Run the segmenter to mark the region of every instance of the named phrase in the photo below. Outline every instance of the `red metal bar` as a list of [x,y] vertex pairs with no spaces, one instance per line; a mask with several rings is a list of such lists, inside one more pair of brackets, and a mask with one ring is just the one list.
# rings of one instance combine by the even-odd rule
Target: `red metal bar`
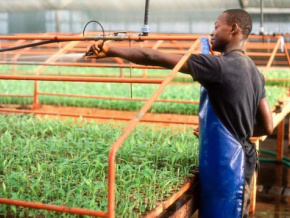
[[123,65],[112,63],[79,63],[61,62],[51,62],[47,63],[41,62],[21,62],[19,61],[14,63],[9,61],[0,61],[0,64],[11,65],[34,65],[53,66],[60,66],[79,67],[100,67],[121,68],[119,67],[126,68],[130,68],[130,67],[138,69],[164,69],[164,68],[156,66],[152,66],[132,64],[132,66],[131,66],[128,64],[123,64]]
[[[273,56],[273,55],[272,53],[255,52],[254,52],[247,52],[245,53],[249,56],[262,57],[269,57]],[[285,55],[285,53],[277,53],[275,54],[274,55],[275,56],[280,57],[284,57]]]
[[17,200],[8,199],[4,198],[0,198],[0,202],[1,204],[5,204],[19,206],[27,207],[31,208],[48,210],[73,214],[85,215],[92,216],[104,217],[108,217],[108,213],[101,211],[97,211],[80,208],[72,208],[64,206],[51,205],[47,204],[32,202],[23,201]]
[[[48,112],[36,111],[24,110],[12,109],[0,108],[0,112],[15,113],[31,114],[42,115],[62,116],[67,117],[79,117],[95,119],[111,119],[125,121],[130,121],[132,118],[123,117],[119,116],[99,115],[89,115],[83,114],[85,115],[80,114],[66,113]],[[198,123],[198,121],[194,121],[184,120],[183,121],[177,120],[171,120],[153,119],[143,118],[139,120],[141,121],[139,122],[159,123],[172,124],[180,124],[197,125]]]
[[31,98],[35,95],[23,95],[19,94],[21,95],[13,94],[0,94],[1,97],[31,97]]
[[0,79],[9,80],[25,80],[44,81],[59,81],[78,82],[99,82],[118,83],[150,83],[159,84],[163,82],[163,80],[161,79],[153,79],[133,78],[106,78],[86,77],[62,77],[42,76],[31,76],[11,75],[0,75]]
[[33,103],[33,108],[36,109],[41,107],[40,102],[39,104],[38,93],[38,82],[36,81],[34,81],[34,88]]
[[[149,99],[141,98],[137,98],[123,97],[119,97],[101,96],[84,95],[70,94],[54,93],[40,92],[37,94],[42,95],[56,96],[73,97],[90,98],[103,99],[114,100],[118,100],[135,101],[146,101]],[[188,100],[184,100],[166,99],[157,99],[156,102],[165,102],[176,103],[193,104],[199,104],[199,101]],[[1,93],[0,95],[1,97]]]
[[277,149],[276,156],[276,161],[278,162],[282,162],[283,158],[284,150],[284,144],[285,140],[284,142],[285,128],[285,118],[278,124],[277,129],[277,144],[276,151]]
[[271,66],[276,54],[277,54],[277,51],[281,41],[281,37],[279,37],[276,43],[276,45],[267,64],[266,69],[264,72],[265,77],[266,77]]
[[285,42],[284,47],[284,52],[285,52],[288,64],[289,68],[290,66],[290,59],[287,46]]
[[172,35],[157,35],[143,36],[139,35],[121,36],[123,37],[115,36],[101,36],[93,37],[73,36],[54,36],[44,35],[46,36],[40,35],[12,35],[14,36],[8,35],[0,35],[0,40],[54,40],[55,42],[70,41],[82,41],[93,40],[91,41],[104,39],[105,40],[133,40],[137,41],[152,40],[189,40],[193,41],[197,39],[198,37],[194,35],[180,35],[176,36]]
[[259,35],[249,35],[248,39],[276,39],[280,37],[281,36],[273,36]]

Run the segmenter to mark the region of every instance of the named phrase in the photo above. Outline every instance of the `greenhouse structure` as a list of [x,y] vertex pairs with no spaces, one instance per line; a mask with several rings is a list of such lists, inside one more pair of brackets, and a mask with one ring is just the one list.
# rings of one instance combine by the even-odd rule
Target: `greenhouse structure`
[[[118,217],[175,218],[240,217],[248,212],[250,217],[290,217],[290,93],[290,0],[284,0],[177,0],[24,0],[0,1],[0,217]],[[248,32],[252,21],[252,31]]]

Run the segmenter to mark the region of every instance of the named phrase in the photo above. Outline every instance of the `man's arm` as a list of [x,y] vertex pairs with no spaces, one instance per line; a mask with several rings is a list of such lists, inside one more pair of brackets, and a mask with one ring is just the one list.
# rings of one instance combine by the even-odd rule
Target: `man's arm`
[[262,98],[258,106],[258,108],[256,116],[256,123],[254,127],[254,131],[253,136],[260,136],[267,135],[271,135],[273,131],[273,123],[272,114],[270,108],[269,103],[266,97],[264,98]]
[[[171,69],[175,67],[182,57],[182,55],[164,53],[153,49],[147,48],[125,47],[115,47],[109,46],[109,43],[100,40],[88,48],[86,58],[94,58],[115,57],[119,57],[127,60],[134,63],[139,64],[146,65],[159,66]],[[188,73],[188,66],[186,62],[182,67],[180,72]]]

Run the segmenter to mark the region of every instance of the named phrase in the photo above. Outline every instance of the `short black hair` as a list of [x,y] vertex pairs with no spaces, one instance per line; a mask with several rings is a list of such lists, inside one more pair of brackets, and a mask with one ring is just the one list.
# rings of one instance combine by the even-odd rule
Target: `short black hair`
[[251,32],[252,30],[252,20],[250,15],[249,14],[249,13],[242,9],[230,9],[223,12],[227,14],[227,18],[226,19],[228,24],[232,24],[236,23],[241,27],[244,38],[247,38]]

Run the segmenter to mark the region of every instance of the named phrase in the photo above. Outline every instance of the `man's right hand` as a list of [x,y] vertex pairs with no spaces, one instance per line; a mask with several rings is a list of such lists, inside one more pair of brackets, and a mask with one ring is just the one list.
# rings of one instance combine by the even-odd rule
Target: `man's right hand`
[[93,45],[89,46],[85,54],[85,58],[94,58],[99,59],[97,58],[102,58],[106,57],[108,52],[109,48],[108,42],[104,42],[103,40],[97,40]]
[[193,129],[193,133],[198,139],[199,137],[199,128],[197,127]]

